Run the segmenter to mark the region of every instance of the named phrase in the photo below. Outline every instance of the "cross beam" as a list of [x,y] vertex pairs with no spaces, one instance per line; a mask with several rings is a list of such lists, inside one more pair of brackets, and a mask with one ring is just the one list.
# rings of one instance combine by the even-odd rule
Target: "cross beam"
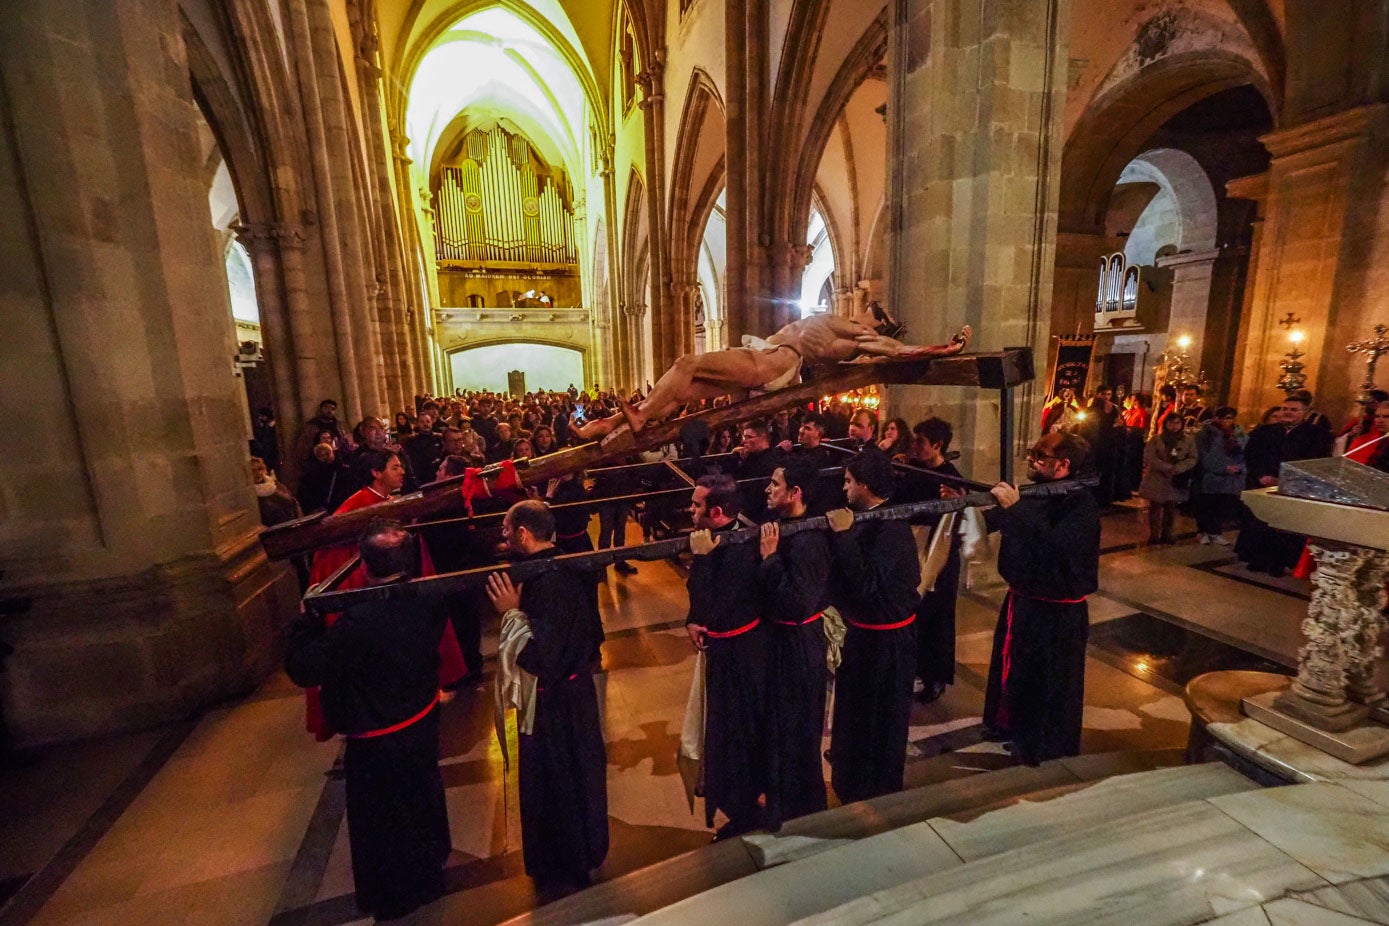
[[[309,589],[303,604],[308,610],[322,614],[338,612],[350,606],[381,601],[440,597],[483,586],[491,574],[508,572],[513,581],[519,583],[559,568],[600,569],[619,560],[655,561],[678,555],[689,549],[689,534],[638,545],[503,563],[429,577],[335,592],[332,587],[342,578],[336,575]],[[854,513],[854,521],[883,520],[904,520],[993,505],[995,501],[991,493],[980,491],[956,497],[897,504]],[[1089,489],[1097,480],[1071,480],[1023,486],[1020,491],[1024,497],[1059,495]],[[783,523],[779,531],[786,536],[805,530],[830,530],[827,516],[817,516]],[[757,542],[760,533],[754,529],[736,529],[719,534],[721,543]]]
[[[827,393],[836,393],[881,383],[960,386],[1000,390],[1007,399],[1014,387],[1035,377],[1030,348],[1011,348],[1000,352],[963,354],[949,357],[894,361],[851,362],[835,365],[830,372],[812,381],[682,417],[648,425],[636,434],[623,425],[602,439],[548,454],[516,468],[522,485],[544,485],[548,479],[580,472],[607,461],[675,442],[686,424],[701,419],[713,430],[753,418],[763,417],[790,406],[813,402]],[[430,484],[419,491],[355,511],[333,515],[315,514],[264,530],[260,539],[271,560],[309,553],[326,545],[355,541],[371,520],[384,517],[407,522],[464,514],[465,506],[459,490],[464,477],[453,477]],[[501,467],[484,468],[483,476],[495,476]],[[1004,417],[1011,416],[1011,402],[1003,402]],[[1009,447],[1003,447],[1003,459],[1010,460]]]

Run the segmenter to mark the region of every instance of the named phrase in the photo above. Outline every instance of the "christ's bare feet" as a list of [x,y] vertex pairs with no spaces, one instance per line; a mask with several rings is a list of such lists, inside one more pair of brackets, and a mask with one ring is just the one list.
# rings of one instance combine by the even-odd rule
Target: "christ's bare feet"
[[622,416],[626,419],[633,433],[641,431],[647,421],[648,416],[641,410],[639,406],[635,406],[619,397],[618,401]]

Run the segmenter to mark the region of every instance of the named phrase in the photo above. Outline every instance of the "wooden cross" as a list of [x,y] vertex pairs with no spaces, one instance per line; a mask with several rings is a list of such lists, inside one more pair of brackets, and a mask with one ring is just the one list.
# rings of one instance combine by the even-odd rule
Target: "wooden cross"
[[1378,324],[1374,328],[1375,336],[1346,346],[1350,353],[1362,353],[1366,355],[1366,376],[1362,386],[1362,401],[1369,401],[1370,393],[1375,387],[1375,379],[1377,363],[1380,356],[1389,352],[1389,326]]

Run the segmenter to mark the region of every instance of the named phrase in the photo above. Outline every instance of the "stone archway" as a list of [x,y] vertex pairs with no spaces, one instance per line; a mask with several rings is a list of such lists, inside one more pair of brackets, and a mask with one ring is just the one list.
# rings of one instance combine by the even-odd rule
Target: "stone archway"
[[726,133],[724,104],[711,77],[701,69],[695,69],[681,117],[672,167],[670,219],[670,261],[671,299],[667,300],[668,310],[652,318],[656,369],[665,370],[679,356],[694,349],[694,310],[700,245],[709,216],[724,185]]
[[614,336],[615,358],[615,373],[618,385],[627,390],[635,389],[645,378],[645,344],[642,332],[644,318],[648,312],[644,272],[650,247],[649,218],[645,186],[641,175],[634,167],[629,174],[620,236],[621,244],[619,269],[615,275],[618,288],[619,313],[616,319],[618,330]]

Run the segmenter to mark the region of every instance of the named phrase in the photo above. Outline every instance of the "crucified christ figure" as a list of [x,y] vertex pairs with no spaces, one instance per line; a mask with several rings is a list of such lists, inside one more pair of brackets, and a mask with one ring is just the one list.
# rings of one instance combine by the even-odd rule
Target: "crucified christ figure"
[[766,339],[744,336],[744,346],[699,354],[686,354],[677,359],[644,400],[634,406],[619,399],[621,413],[570,427],[581,440],[593,440],[609,433],[625,420],[634,432],[641,430],[651,418],[661,419],[686,402],[718,397],[745,390],[769,392],[797,383],[802,365],[841,362],[878,357],[902,360],[950,356],[965,350],[973,333],[966,325],[945,345],[911,346],[894,339],[904,331],[881,306],[872,302],[862,313],[851,318],[831,315],[815,315],[790,323]]

